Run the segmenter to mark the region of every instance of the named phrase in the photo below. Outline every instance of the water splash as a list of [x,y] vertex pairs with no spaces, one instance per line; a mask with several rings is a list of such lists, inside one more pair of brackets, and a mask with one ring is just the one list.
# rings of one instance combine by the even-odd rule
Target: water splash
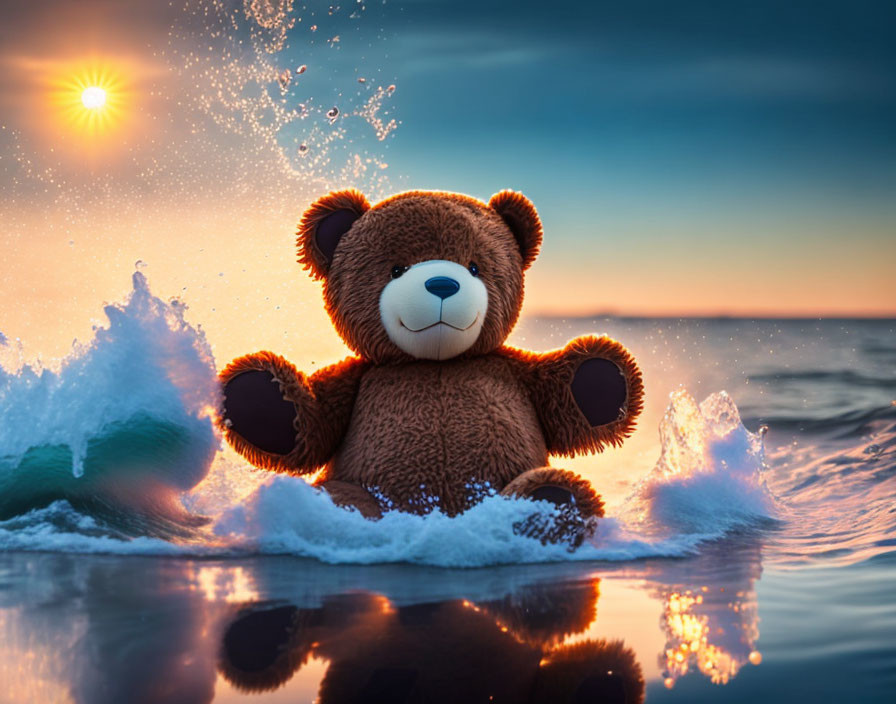
[[[379,117],[379,113],[382,109],[385,98],[391,96],[395,90],[395,85],[391,85],[387,88],[379,87],[357,113],[373,127],[378,140],[383,141],[399,124],[396,119],[390,119],[387,123]],[[365,79],[359,78],[359,83],[366,83]]]
[[[184,492],[203,478],[217,443],[210,418],[218,404],[218,390],[212,353],[202,333],[183,320],[186,307],[177,301],[166,303],[151,294],[145,276],[138,270],[132,276],[133,289],[126,303],[107,305],[104,310],[110,325],[94,329],[94,339],[88,344],[75,343],[69,356],[62,360],[57,370],[27,364],[17,371],[0,368],[0,476],[0,515],[12,511],[14,506],[28,506],[28,496],[42,500],[112,490],[126,494],[138,459],[144,479]],[[69,481],[57,472],[68,461]]]
[[[317,183],[313,190],[321,190],[343,179],[354,159],[382,161],[380,155],[369,152],[365,145],[368,138],[360,120],[352,120],[347,130],[339,117],[360,118],[373,126],[376,138],[381,141],[386,137],[367,117],[372,107],[358,104],[363,94],[353,85],[357,69],[346,75],[334,70],[313,39],[300,37],[305,28],[315,33],[317,26],[302,24],[300,14],[315,17],[314,9],[295,7],[293,0],[245,0],[239,8],[221,0],[187,0],[182,21],[172,31],[169,51],[174,65],[195,87],[195,95],[188,96],[200,113],[225,130],[263,146],[263,152],[273,154],[283,180],[301,179],[302,184]],[[364,182],[352,184],[377,193],[388,191],[384,169],[372,169]],[[294,64],[296,47],[314,60],[315,79],[327,78],[326,87],[320,88],[315,81],[298,81],[309,69],[309,63]],[[324,117],[331,128],[332,138],[315,133],[316,127],[302,129],[302,121],[313,115]],[[296,142],[313,143],[322,158],[309,160],[291,148]],[[333,107],[329,98],[309,93],[316,85],[321,91],[342,85],[337,94],[342,108]],[[355,24],[351,36],[334,35],[325,43],[328,48],[355,41]]]
[[726,392],[713,393],[699,405],[684,389],[672,394],[669,405],[660,424],[661,455],[653,470],[637,487],[623,514],[639,532],[666,534],[672,532],[713,537],[728,530],[774,519],[778,514],[778,506],[763,477],[766,466],[762,435],[752,433],[743,426],[736,404]]

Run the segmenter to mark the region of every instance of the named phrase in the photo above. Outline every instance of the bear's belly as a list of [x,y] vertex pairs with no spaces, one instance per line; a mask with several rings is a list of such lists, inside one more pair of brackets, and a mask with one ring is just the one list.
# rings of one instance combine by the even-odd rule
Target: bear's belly
[[482,495],[485,484],[498,491],[521,472],[548,464],[544,437],[527,392],[503,359],[494,356],[455,362],[417,362],[401,366],[372,368],[362,379],[346,438],[326,471],[326,477],[360,484],[399,508],[420,512],[435,506],[452,515],[463,510]]

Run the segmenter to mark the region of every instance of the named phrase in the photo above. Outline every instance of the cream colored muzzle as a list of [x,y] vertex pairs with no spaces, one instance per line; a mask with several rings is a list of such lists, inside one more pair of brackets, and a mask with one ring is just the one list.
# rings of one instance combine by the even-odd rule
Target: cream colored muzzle
[[416,264],[399,277],[393,280],[383,289],[379,303],[382,322],[391,341],[408,354],[418,359],[446,360],[463,353],[475,343],[480,333],[487,310],[488,296],[485,285],[466,268],[454,262],[443,260],[430,260]]

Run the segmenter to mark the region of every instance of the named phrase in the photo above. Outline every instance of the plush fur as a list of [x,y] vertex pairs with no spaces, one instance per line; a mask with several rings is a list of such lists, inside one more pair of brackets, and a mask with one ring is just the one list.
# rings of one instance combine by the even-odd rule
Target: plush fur
[[[603,516],[602,502],[587,482],[574,474],[548,468],[548,454],[569,456],[619,445],[633,430],[642,406],[643,389],[640,372],[628,351],[612,338],[587,336],[576,339],[559,350],[540,354],[503,345],[517,320],[523,299],[523,272],[538,255],[543,229],[533,205],[521,194],[503,190],[486,203],[459,194],[417,191],[396,195],[372,206],[357,190],[326,195],[307,210],[298,230],[299,261],[323,282],[324,304],[337,330],[356,356],[306,376],[276,354],[262,352],[236,359],[221,374],[226,400],[221,422],[228,441],[254,465],[301,475],[323,469],[319,480],[338,504],[354,506],[372,518],[388,507],[421,513],[436,507],[451,515],[463,511],[489,491],[530,497],[540,485],[561,487],[584,518]],[[392,343],[380,317],[379,296],[398,270],[434,259],[479,267],[475,275],[487,289],[488,302],[481,333],[466,351],[445,361],[418,360]],[[232,418],[254,419],[292,451],[281,454],[251,443]],[[256,388],[269,389],[267,382],[279,383],[280,397],[264,401],[245,396],[231,381],[245,373],[259,374]],[[295,419],[290,423],[268,406],[285,402],[295,405]]]
[[496,601],[479,604],[460,600],[399,606],[376,594],[356,593],[325,598],[319,609],[301,609],[289,605],[253,604],[243,608],[225,630],[217,668],[238,690],[254,692],[276,689],[291,679],[311,655],[328,661],[316,699],[323,704],[358,702],[450,703],[465,702],[536,702],[544,704],[586,702],[637,703],[643,701],[644,687],[643,673],[631,650],[620,641],[588,640],[564,646],[564,637],[584,631],[594,620],[598,589],[586,584],[527,588]]

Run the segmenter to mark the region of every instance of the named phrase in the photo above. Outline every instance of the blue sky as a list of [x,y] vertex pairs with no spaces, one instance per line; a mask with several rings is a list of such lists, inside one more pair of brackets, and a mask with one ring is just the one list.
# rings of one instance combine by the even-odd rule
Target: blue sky
[[[677,259],[681,249],[703,251],[709,243],[715,262],[741,259],[748,248],[761,248],[766,259],[784,257],[783,271],[799,280],[802,266],[819,266],[839,258],[848,276],[874,270],[874,261],[896,255],[896,42],[891,41],[896,6],[885,2],[714,2],[550,3],[391,2],[385,16],[392,67],[401,90],[394,97],[404,125],[389,146],[390,157],[415,185],[465,190],[484,196],[504,184],[524,191],[536,201],[557,242],[554,265],[600,255],[624,238],[634,253]],[[894,310],[894,288],[883,283],[878,294]],[[843,252],[840,245],[852,240],[860,251]],[[872,289],[856,307],[871,305]]]

